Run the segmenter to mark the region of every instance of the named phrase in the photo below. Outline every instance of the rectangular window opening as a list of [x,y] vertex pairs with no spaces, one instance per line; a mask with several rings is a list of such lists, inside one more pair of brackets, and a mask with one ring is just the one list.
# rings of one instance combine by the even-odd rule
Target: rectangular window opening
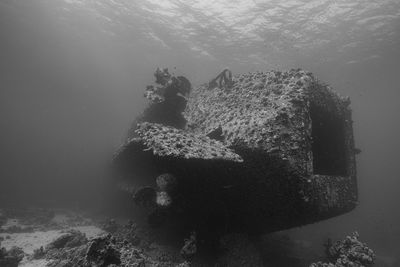
[[345,135],[345,122],[343,117],[315,105],[311,105],[310,113],[312,122],[312,143],[313,165],[313,170],[314,174],[340,176],[347,176],[346,148]]

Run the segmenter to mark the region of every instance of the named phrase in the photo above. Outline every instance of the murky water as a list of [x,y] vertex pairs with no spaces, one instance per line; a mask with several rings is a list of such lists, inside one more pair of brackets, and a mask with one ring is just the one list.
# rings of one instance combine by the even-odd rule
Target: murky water
[[400,2],[396,0],[364,1],[318,1],[187,1],[39,0],[1,0],[0,6],[0,203],[57,207],[62,206],[83,206],[95,203],[108,203],[104,187],[110,183],[107,167],[113,153],[125,136],[131,121],[146,106],[143,94],[146,85],[153,81],[153,72],[157,66],[167,67],[176,74],[185,76],[195,85],[206,82],[227,66],[235,74],[258,70],[304,68],[342,94],[351,96],[356,146],[363,151],[357,158],[359,191],[359,205],[354,211],[333,219],[288,231],[291,238],[315,253],[323,253],[322,243],[328,237],[338,239],[357,229],[364,241],[377,253],[381,266],[400,266],[400,219],[399,212],[400,190],[398,157],[400,146],[399,104],[400,36]]

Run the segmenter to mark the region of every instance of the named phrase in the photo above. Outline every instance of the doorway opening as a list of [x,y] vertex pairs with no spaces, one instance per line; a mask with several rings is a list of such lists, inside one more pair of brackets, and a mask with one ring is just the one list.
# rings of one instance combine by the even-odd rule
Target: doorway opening
[[312,122],[312,143],[313,165],[313,170],[314,174],[340,176],[346,176],[348,172],[347,170],[346,151],[345,122],[343,117],[327,110],[316,105],[311,104],[310,114]]

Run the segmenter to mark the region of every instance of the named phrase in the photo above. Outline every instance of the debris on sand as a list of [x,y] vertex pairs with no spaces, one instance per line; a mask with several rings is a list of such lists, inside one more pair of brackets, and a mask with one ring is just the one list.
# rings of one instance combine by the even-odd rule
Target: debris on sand
[[95,238],[96,239],[91,240],[88,246],[85,257],[86,263],[88,263],[97,266],[108,266],[112,264],[116,265],[121,264],[121,255],[116,246],[116,241],[111,235],[107,235],[107,236]]
[[32,256],[30,258],[34,260],[40,259],[44,258],[46,254],[45,250],[43,246],[41,246],[41,247],[34,250]]
[[[62,230],[36,231],[32,233],[11,233],[9,239],[3,240],[3,247],[0,252],[0,267],[11,267],[21,266],[38,267],[66,267],[119,266],[123,267],[134,266],[182,267],[197,266],[263,266],[263,264],[274,266],[304,266],[319,256],[312,253],[306,257],[296,261],[286,253],[279,255],[283,251],[292,251],[288,246],[301,246],[297,243],[287,243],[291,240],[280,240],[280,236],[271,239],[271,243],[259,243],[254,237],[241,233],[232,233],[223,236],[217,244],[207,243],[211,250],[204,252],[205,241],[194,231],[183,240],[176,239],[172,245],[160,241],[158,234],[153,233],[153,229],[131,219],[123,221],[120,217],[115,219],[108,219],[102,224],[100,219],[98,224],[111,231],[105,233],[94,225],[70,228],[66,228]],[[309,267],[369,267],[373,262],[376,256],[366,245],[358,240],[358,234],[354,233],[341,241],[333,244],[329,242],[326,247],[327,256],[326,263],[320,262],[315,263]],[[156,180],[158,190],[172,193],[175,189],[175,178],[169,175],[164,175]],[[275,258],[276,260],[266,260],[262,255]],[[267,246],[273,247],[273,251],[264,250]],[[298,255],[304,256],[304,249],[310,249],[305,247]],[[67,220],[73,225],[75,225],[75,221]],[[4,233],[0,235],[6,237]]]
[[71,229],[54,240],[46,246],[45,251],[46,259],[50,261],[49,266],[69,266],[64,264],[68,263],[67,262],[76,266],[82,262],[82,258],[85,254],[85,247],[88,242],[88,240],[85,235],[81,232],[76,230]]
[[47,246],[46,245],[46,250],[48,251],[53,249],[70,248],[76,247],[81,245],[87,243],[87,239],[85,235],[79,231],[72,229],[70,230],[69,230],[64,234],[59,237],[53,241]]
[[18,266],[20,261],[24,258],[25,254],[23,250],[20,248],[15,246],[8,250],[4,249],[6,248],[1,248],[0,251],[0,266],[5,267],[16,267]]
[[[139,234],[136,224],[130,221],[125,225],[115,224],[116,226],[112,233],[105,234],[101,236],[90,239],[82,238],[83,234],[76,231],[61,236],[48,245],[53,249],[45,249],[47,263],[47,267],[72,266],[81,267],[100,266],[161,266],[159,267],[176,266],[184,261],[178,256],[174,255],[164,247],[157,245],[150,240],[148,236]],[[71,243],[72,240],[80,240],[81,242]]]
[[356,231],[341,241],[338,241],[333,245],[329,239],[326,245],[326,251],[327,257],[329,261],[328,263],[319,262],[311,264],[310,267],[365,267],[370,266],[374,263],[375,257],[373,250],[369,248],[366,244],[358,241],[359,235]]

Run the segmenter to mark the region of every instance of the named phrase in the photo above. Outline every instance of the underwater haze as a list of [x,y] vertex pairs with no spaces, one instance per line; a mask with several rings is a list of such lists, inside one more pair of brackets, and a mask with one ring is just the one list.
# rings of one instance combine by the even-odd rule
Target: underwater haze
[[194,86],[207,82],[227,66],[235,75],[252,71],[281,70],[301,68],[311,72],[320,80],[328,84],[342,95],[351,97],[356,147],[363,151],[357,157],[359,205],[351,212],[336,218],[288,231],[292,238],[320,245],[328,237],[338,239],[357,229],[363,240],[373,249],[384,266],[400,266],[400,23],[400,0],[289,0],[231,0],[216,1],[186,0],[136,0],[0,0],[0,202],[52,207],[95,203],[99,199],[107,202],[107,194],[103,192],[110,180],[107,170],[113,154],[126,136],[130,124],[146,105],[143,95],[147,84],[154,82],[153,72],[158,67],[168,67],[170,72],[187,77]]

